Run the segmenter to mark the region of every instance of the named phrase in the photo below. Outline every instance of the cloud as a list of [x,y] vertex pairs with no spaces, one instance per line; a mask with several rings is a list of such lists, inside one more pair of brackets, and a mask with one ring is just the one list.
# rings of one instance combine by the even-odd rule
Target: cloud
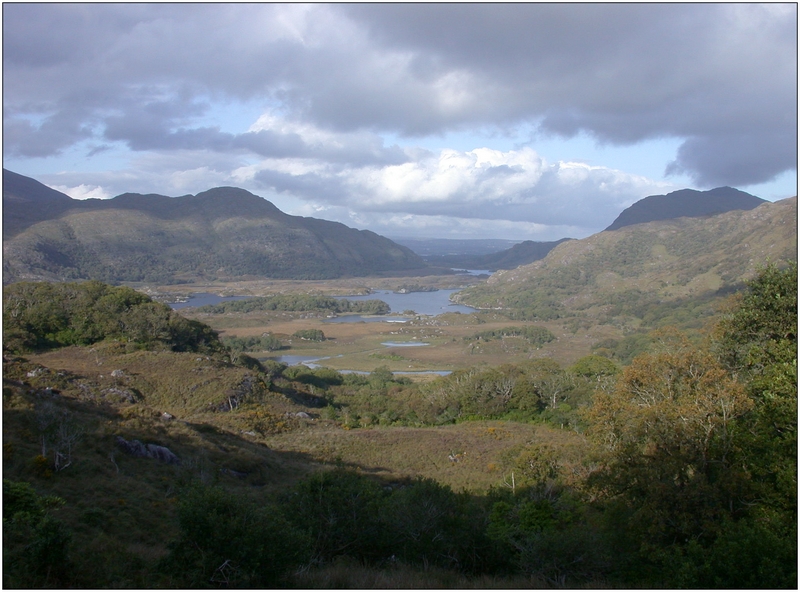
[[62,185],[51,185],[50,187],[55,190],[65,194],[74,199],[78,199],[82,200],[87,199],[107,199],[113,197],[101,187],[97,186],[91,186],[83,184],[75,187],[69,187]]
[[364,212],[456,217],[463,219],[500,220],[544,225],[581,226],[598,230],[610,223],[623,208],[647,195],[676,189],[672,185],[611,169],[572,162],[548,163],[530,148],[503,152],[485,147],[466,152],[449,149],[437,153],[420,153],[403,164],[354,168],[334,167],[322,163],[297,160],[267,161],[242,171],[241,181],[251,181],[258,187],[279,193],[286,192],[316,203],[343,207]]
[[[142,186],[168,179],[161,192],[189,186],[189,179],[244,182],[320,203],[421,216],[453,216],[572,225],[617,213],[619,205],[662,190],[663,185],[628,173],[570,163],[546,163],[532,148],[500,151],[485,148],[429,152],[412,148],[421,138],[476,129],[499,131],[533,126],[541,138],[586,135],[601,143],[629,145],[655,138],[678,138],[683,142],[674,157],[664,161],[665,174],[686,174],[699,186],[760,184],[797,166],[797,7],[793,4],[604,4],[95,4],[16,4],[4,5],[4,147],[7,158],[51,158],[79,145],[101,159],[114,149],[134,151],[125,173]],[[234,109],[244,104],[261,105],[262,118],[238,127],[214,119],[222,102]],[[169,173],[160,162],[180,166]]]

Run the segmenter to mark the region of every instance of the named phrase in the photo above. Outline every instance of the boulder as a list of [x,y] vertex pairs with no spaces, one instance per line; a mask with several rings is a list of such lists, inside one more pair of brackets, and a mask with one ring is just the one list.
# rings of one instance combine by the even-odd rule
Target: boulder
[[128,441],[117,435],[116,442],[118,447],[128,454],[137,457],[154,459],[169,464],[180,464],[181,462],[177,456],[167,448],[156,444],[144,444],[137,440]]

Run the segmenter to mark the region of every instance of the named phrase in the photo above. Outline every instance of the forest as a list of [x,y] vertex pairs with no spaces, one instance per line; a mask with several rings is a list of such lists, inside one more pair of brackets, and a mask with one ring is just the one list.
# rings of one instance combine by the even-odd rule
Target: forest
[[[243,353],[248,343],[224,343],[208,325],[185,318],[133,290],[94,282],[75,284],[19,283],[4,290],[4,396],[3,587],[164,587],[168,588],[363,587],[516,587],[797,588],[797,265],[783,268],[771,265],[728,300],[726,310],[697,340],[665,325],[649,335],[641,353],[623,362],[602,355],[619,344],[608,343],[565,368],[548,358],[498,366],[475,366],[426,382],[417,383],[379,367],[367,375],[260,362]],[[84,402],[70,415],[34,385],[36,371],[26,357],[63,348],[101,348],[104,343],[132,355],[188,356],[240,377],[250,388],[225,394],[211,415],[232,422],[257,417],[266,432],[278,423],[269,417],[271,401],[303,395],[306,405],[344,430],[424,428],[501,420],[513,425],[534,424],[575,439],[568,449],[545,439],[507,450],[507,470],[487,492],[459,491],[426,476],[388,482],[342,462],[307,472],[279,487],[238,485],[206,473],[200,465],[153,469],[152,477],[167,491],[146,510],[159,519],[146,536],[160,538],[163,554],[135,557],[112,540],[90,553],[82,545],[105,523],[122,524],[110,509],[69,510],[80,503],[79,494],[65,486],[71,471],[96,489],[114,488],[101,471],[72,461],[78,434],[98,433],[77,420],[99,412],[110,423],[115,417],[106,404]],[[477,334],[469,339],[490,340],[513,336],[544,344],[553,336],[535,327]],[[303,306],[298,299],[225,302],[224,307]],[[185,428],[220,435],[223,428],[198,421]],[[113,413],[139,414],[140,402]],[[457,465],[466,453],[454,450],[449,461]],[[22,457],[16,450],[37,450],[33,458]],[[62,374],[60,386],[66,393],[70,378]],[[114,512],[127,511],[121,497]]]

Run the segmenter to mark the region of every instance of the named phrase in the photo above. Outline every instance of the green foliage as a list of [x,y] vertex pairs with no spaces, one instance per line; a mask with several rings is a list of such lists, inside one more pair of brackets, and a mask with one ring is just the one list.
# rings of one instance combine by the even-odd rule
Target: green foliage
[[287,348],[279,338],[269,333],[266,333],[260,336],[234,337],[226,337],[222,338],[222,344],[230,349],[234,351],[245,351],[249,352],[258,351],[276,351]]
[[524,327],[506,327],[499,329],[479,332],[470,337],[465,337],[464,341],[479,340],[483,340],[487,341],[492,340],[501,339],[508,336],[515,337],[522,337],[532,345],[539,347],[555,339],[555,337],[547,328],[536,326],[526,326]]
[[614,339],[606,339],[596,343],[591,348],[596,354],[616,360],[622,365],[626,366],[630,364],[636,356],[646,352],[652,342],[649,332],[638,332],[624,337],[620,340]]
[[293,336],[304,340],[320,342],[324,341],[326,339],[324,334],[322,330],[316,329],[306,329],[294,332]]
[[308,529],[313,543],[313,557],[315,561],[327,561],[342,554],[361,559],[376,559],[383,553],[379,543],[382,532],[380,525],[380,501],[384,492],[377,483],[371,480],[341,469],[330,471],[316,474],[302,482],[285,498],[285,505],[288,518],[296,527]]
[[62,587],[69,582],[70,561],[68,555],[71,534],[62,522],[51,516],[51,511],[64,504],[64,500],[53,496],[39,496],[30,484],[3,479],[3,584],[5,588],[23,588]]
[[169,556],[164,562],[161,570],[168,576],[171,586],[193,588],[212,586],[217,587],[272,588],[282,584],[285,575],[308,558],[310,542],[301,528],[296,528],[284,518],[280,507],[253,503],[219,487],[194,485],[181,495],[178,515],[181,532]]
[[785,512],[789,521],[796,524],[797,476],[796,452],[797,447],[797,263],[792,263],[782,270],[771,264],[748,284],[748,291],[738,300],[736,309],[722,320],[715,332],[715,350],[726,367],[746,381],[748,394],[754,402],[754,409],[747,419],[747,441],[748,467],[759,484],[759,496],[773,507]]
[[683,542],[696,538],[713,537],[714,526],[727,512],[744,510],[741,488],[746,477],[736,460],[737,419],[743,416],[752,406],[741,385],[729,376],[708,353],[696,350],[680,335],[665,334],[661,351],[640,356],[623,373],[613,391],[597,392],[592,407],[587,414],[589,433],[607,453],[606,465],[593,478],[601,489],[622,496],[635,511],[630,521],[639,524],[644,542],[658,546],[677,540]]
[[154,302],[147,296],[126,287],[114,287],[93,281],[82,283],[20,283],[7,286],[3,295],[3,319],[4,349],[17,352],[48,349],[74,345],[89,345],[105,339],[116,339],[144,347],[164,347],[177,351],[213,352],[223,350],[215,331],[200,322],[186,319],[170,309],[167,305]]
[[215,314],[238,313],[247,313],[263,311],[326,311],[339,314],[373,314],[378,315],[390,313],[389,305],[380,300],[352,301],[325,296],[297,294],[250,298],[239,300],[222,302],[218,304],[199,307],[197,311]]
[[733,299],[731,310],[715,328],[710,348],[692,346],[685,337],[667,333],[655,336],[653,352],[638,357],[624,371],[613,391],[597,392],[592,409],[586,415],[590,434],[604,452],[602,466],[589,480],[609,508],[616,507],[621,519],[608,526],[619,533],[615,546],[630,557],[625,577],[651,585],[699,588],[797,587],[797,375],[796,371],[797,277],[796,263],[782,269],[769,265],[748,286],[748,292]]
[[587,377],[614,376],[620,372],[619,367],[607,358],[596,355],[589,355],[580,359],[570,368],[577,376]]
[[670,548],[665,555],[665,562],[672,574],[672,584],[682,588],[701,589],[797,589],[797,539],[791,526],[775,517],[761,516],[756,518],[748,516],[737,521],[725,520],[717,537],[711,545],[706,547],[693,540],[684,548]]
[[453,493],[449,488],[429,479],[419,479],[393,487],[380,487],[374,480],[340,468],[308,477],[286,496],[284,502],[288,515],[295,525],[309,528],[313,542],[314,561],[326,562],[343,555],[363,561],[377,563],[400,560],[408,564],[435,565],[472,571],[491,555],[491,544],[481,527],[484,521],[483,510],[466,496]]

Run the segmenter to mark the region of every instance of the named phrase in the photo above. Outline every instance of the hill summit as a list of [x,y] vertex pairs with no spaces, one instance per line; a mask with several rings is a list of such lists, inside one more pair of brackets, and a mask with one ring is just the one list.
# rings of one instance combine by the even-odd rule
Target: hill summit
[[267,200],[237,187],[219,187],[194,195],[168,197],[163,195],[126,193],[110,199],[75,200],[32,179],[3,170],[4,255],[4,282],[35,279],[60,280],[91,279],[109,282],[130,281],[180,282],[201,278],[263,277],[297,279],[319,279],[389,273],[397,275],[428,268],[427,264],[411,250],[373,232],[350,228],[340,223],[313,218],[288,215]]
[[662,220],[668,220],[683,217],[700,217],[714,215],[736,210],[752,210],[766,201],[740,190],[726,186],[704,191],[689,189],[680,190],[663,195],[654,195],[643,198],[624,210],[606,230],[615,230],[630,225]]

